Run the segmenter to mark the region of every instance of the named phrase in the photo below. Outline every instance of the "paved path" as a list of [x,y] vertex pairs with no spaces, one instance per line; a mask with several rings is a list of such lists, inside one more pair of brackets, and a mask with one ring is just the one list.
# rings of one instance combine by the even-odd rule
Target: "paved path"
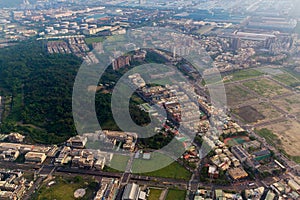
[[168,192],[168,188],[167,188],[163,190],[159,198],[159,200],[165,200]]

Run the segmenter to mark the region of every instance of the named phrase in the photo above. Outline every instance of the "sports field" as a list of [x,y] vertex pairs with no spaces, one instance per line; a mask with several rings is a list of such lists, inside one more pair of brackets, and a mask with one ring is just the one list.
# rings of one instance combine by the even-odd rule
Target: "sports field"
[[224,141],[225,144],[231,147],[232,146],[239,145],[237,144],[242,144],[246,142],[249,142],[250,141],[249,137],[245,136],[238,136],[234,137],[226,138]]

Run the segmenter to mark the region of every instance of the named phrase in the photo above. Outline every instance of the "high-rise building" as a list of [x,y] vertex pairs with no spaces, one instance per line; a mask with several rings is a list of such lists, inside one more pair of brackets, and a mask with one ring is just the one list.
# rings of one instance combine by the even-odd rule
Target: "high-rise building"
[[236,51],[237,50],[240,48],[241,48],[241,39],[237,37],[233,38],[232,37],[231,44],[231,48]]
[[25,5],[29,5],[30,4],[29,0],[23,0],[23,4]]
[[139,0],[139,4],[141,5],[146,4],[146,0]]

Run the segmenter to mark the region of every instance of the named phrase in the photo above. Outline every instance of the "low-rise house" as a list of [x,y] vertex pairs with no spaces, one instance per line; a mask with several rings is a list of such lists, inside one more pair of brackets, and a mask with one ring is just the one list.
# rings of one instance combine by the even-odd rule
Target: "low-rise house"
[[242,179],[248,177],[248,173],[245,170],[241,168],[232,168],[228,170],[228,173],[233,180],[237,180]]
[[46,158],[47,157],[45,153],[32,152],[28,152],[25,156],[25,162],[30,163],[35,163],[40,164],[44,162]]

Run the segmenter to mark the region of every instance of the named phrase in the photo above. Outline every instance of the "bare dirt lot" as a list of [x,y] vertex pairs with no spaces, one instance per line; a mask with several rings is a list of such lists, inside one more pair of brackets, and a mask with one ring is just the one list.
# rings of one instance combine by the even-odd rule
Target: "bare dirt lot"
[[236,114],[247,123],[253,123],[258,121],[261,120],[265,119],[265,117],[253,107],[251,106],[245,106],[234,110],[235,115]]

